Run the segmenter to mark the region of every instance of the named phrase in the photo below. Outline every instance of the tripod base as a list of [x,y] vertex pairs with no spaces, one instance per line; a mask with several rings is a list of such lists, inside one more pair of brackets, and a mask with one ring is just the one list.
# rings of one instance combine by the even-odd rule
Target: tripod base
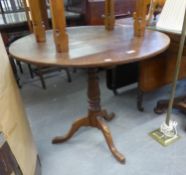
[[61,136],[55,137],[52,141],[53,145],[54,144],[62,143],[68,140],[82,127],[91,127],[96,128],[100,130],[104,136],[107,144],[112,154],[119,162],[124,163],[125,163],[125,158],[117,149],[114,144],[111,133],[108,127],[102,120],[103,119],[107,121],[111,121],[114,117],[114,113],[108,114],[106,110],[101,109],[100,98],[100,93],[98,77],[96,69],[89,69],[88,72],[88,107],[88,113],[86,116],[79,119],[75,121],[72,125],[72,126],[68,132],[65,136]]
[[101,111],[93,113],[94,112],[89,112],[88,116],[81,118],[74,122],[71,128],[68,133],[64,136],[55,137],[52,141],[53,145],[54,144],[62,143],[68,140],[82,127],[92,127],[96,128],[100,130],[104,136],[108,146],[110,150],[113,155],[119,162],[124,163],[125,163],[125,158],[116,148],[113,142],[111,134],[106,124],[102,122],[102,120],[98,118],[98,116],[105,119],[105,120],[109,121],[113,119],[114,115],[113,113],[109,115],[105,110],[101,110]]

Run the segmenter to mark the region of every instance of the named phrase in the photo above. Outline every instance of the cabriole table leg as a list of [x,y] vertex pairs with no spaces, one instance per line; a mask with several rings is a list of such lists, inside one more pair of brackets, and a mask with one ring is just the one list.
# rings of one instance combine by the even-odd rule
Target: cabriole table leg
[[99,82],[97,72],[97,70],[93,68],[88,70],[88,101],[89,105],[88,114],[86,117],[79,119],[73,123],[72,127],[66,135],[61,137],[55,137],[52,142],[54,144],[58,143],[62,143],[66,141],[71,138],[80,127],[90,126],[99,129],[103,134],[110,150],[115,158],[122,163],[124,163],[125,159],[123,155],[117,150],[113,142],[111,134],[106,124],[101,121],[101,117],[108,121],[112,120],[114,116],[114,113],[108,114],[106,110],[102,110],[101,108],[100,99],[100,95]]

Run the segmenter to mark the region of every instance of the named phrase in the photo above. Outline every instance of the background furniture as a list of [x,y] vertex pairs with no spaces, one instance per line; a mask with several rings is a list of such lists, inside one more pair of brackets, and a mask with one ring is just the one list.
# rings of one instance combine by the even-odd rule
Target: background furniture
[[[172,82],[172,78],[174,73],[178,50],[179,47],[180,35],[168,33],[169,32],[163,32],[165,33],[170,37],[171,41],[170,45],[167,51],[155,58],[156,59],[145,61],[140,63],[140,72],[139,85],[139,89],[142,93],[147,92],[149,92],[157,89]],[[182,79],[186,77],[186,68],[185,70],[186,64],[186,49],[184,46],[184,51],[180,69],[179,79]],[[157,113],[158,111],[160,112],[161,110],[165,111],[165,105],[163,108],[163,105],[160,109],[160,111],[157,109]]]
[[[35,38],[33,34],[14,42],[9,48],[10,54],[19,60],[35,64],[45,65],[45,64],[53,66],[56,65],[66,67],[73,67],[88,68],[88,113],[85,118],[82,118],[73,124],[71,130],[63,137],[56,137],[53,141],[53,143],[60,143],[70,139],[79,128],[83,126],[91,126],[101,130],[114,157],[121,162],[124,162],[125,158],[119,153],[113,143],[111,134],[108,128],[101,120],[97,118],[98,116],[108,120],[112,119],[114,114],[108,115],[107,111],[102,109],[100,102],[100,94],[98,78],[96,68],[102,67],[105,68],[116,65],[126,64],[132,62],[143,60],[154,56],[164,51],[168,46],[170,41],[167,36],[159,32],[147,31],[145,37],[138,38],[134,37],[132,27],[124,26],[125,27],[117,26],[112,33],[112,31],[106,31],[103,26],[88,26],[90,27],[67,28],[68,32],[71,38],[69,45],[69,54],[60,53],[56,53],[55,45],[53,42],[52,31],[47,31],[47,42],[39,44],[43,46],[41,50],[40,47],[35,47]],[[31,53],[30,48],[35,48]],[[130,50],[136,51],[130,54]],[[87,47],[87,40],[89,41],[89,45]],[[75,44],[78,40],[80,44]],[[45,58],[41,57],[45,54]],[[109,43],[115,43],[114,45]],[[48,49],[49,45],[51,49]]]
[[[130,64],[128,68],[120,66],[114,69],[111,69],[107,71],[107,85],[109,89],[113,90],[116,95],[117,93],[117,89],[118,89],[127,85],[138,82],[138,83],[137,106],[140,111],[144,111],[143,102],[143,97],[145,93],[151,92],[168,84],[172,81],[178,48],[180,37],[179,35],[173,34],[167,32],[163,32],[165,33],[170,37],[171,41],[169,48],[164,52],[165,53],[160,54],[152,59],[145,60],[131,65]],[[179,77],[179,79],[182,79],[186,77],[186,71],[185,67],[186,65],[186,61],[185,56],[186,58],[185,48],[184,50],[183,57],[181,65],[181,69]],[[124,18],[126,19],[121,19],[117,21],[116,22],[117,25],[132,25],[132,18]],[[147,27],[152,30],[156,30],[154,21],[153,24],[154,25]],[[162,110],[165,110],[166,105],[165,104],[163,108],[162,106]],[[127,82],[127,78],[131,80]]]
[[[17,39],[30,33],[28,25],[24,7],[23,0],[1,0],[0,3],[3,9],[3,10],[0,15],[0,30],[5,46],[8,47],[11,43]],[[46,67],[44,67],[28,65],[28,67],[30,74],[33,79],[35,75],[39,76],[41,83],[43,89],[46,89],[46,82],[45,84],[44,74],[48,74],[52,71],[57,71],[57,72],[63,68],[53,67],[52,69],[45,66]],[[22,75],[24,71],[22,67],[22,62],[18,61],[11,60],[11,64],[13,68],[15,77],[19,86],[20,87],[21,87],[20,78],[18,70],[19,70]],[[71,12],[67,13],[67,20],[68,24],[79,24],[77,23],[79,22],[75,23],[77,17],[76,13]],[[67,78],[68,82],[71,82],[71,78],[69,69],[64,69],[67,75]],[[49,24],[48,24],[45,19],[45,25],[50,28]],[[48,16],[44,18],[48,18]],[[69,13],[70,17],[68,15]]]
[[41,66],[28,64],[28,70],[29,68],[31,78],[34,78],[35,76],[39,76],[41,83],[43,89],[46,89],[47,88],[45,80],[44,75],[47,74],[54,72],[58,72],[65,71],[67,77],[67,81],[70,83],[72,81],[71,76],[69,69],[60,67],[58,67],[52,66],[54,67],[46,66]]
[[[118,95],[117,89],[118,91],[118,89],[123,87],[137,82],[138,80],[139,67],[138,64],[140,63],[136,62],[134,63],[132,63],[118,66],[114,67],[110,67],[112,68],[106,70],[106,84],[109,89],[112,90],[115,95]],[[124,18],[116,20],[116,25],[123,26],[133,26],[133,19],[130,17],[126,18]]]
[[[148,72],[155,77],[154,81],[151,80],[154,85],[154,87],[160,87],[166,84],[168,84],[172,82],[173,80],[173,76],[175,69],[176,62],[180,39],[181,36],[176,34],[166,33],[170,36],[171,40],[171,44],[169,48],[162,57],[158,58],[157,63],[155,63],[157,64],[151,63],[154,64],[154,71],[156,71],[157,72],[152,72],[152,70],[147,72],[148,74]],[[184,49],[181,64],[179,76],[179,79],[183,79],[186,78],[186,46],[184,46]],[[162,100],[158,102],[156,107],[155,110],[156,113],[160,114],[164,113],[167,109],[168,105],[168,101],[166,100]],[[185,96],[181,96],[183,97],[176,98],[174,102],[174,107],[182,110],[185,111]],[[160,82],[155,81],[159,78],[160,80]],[[148,66],[149,62],[146,62],[147,66]],[[164,59],[160,59],[163,57],[164,55]],[[150,69],[152,67],[151,65]],[[175,103],[178,102],[180,103]]]
[[24,11],[24,4],[23,0],[0,0],[0,13],[3,13],[1,14],[6,13],[17,12]]
[[107,69],[106,72],[106,84],[108,88],[112,90],[115,95],[118,95],[117,89],[118,91],[118,89],[123,87],[134,83],[138,81],[138,71],[139,73],[138,67],[138,63],[129,63],[131,64],[122,65],[115,67],[110,68],[112,69]]
[[25,175],[38,175],[41,173],[36,171],[36,166],[40,167],[37,157],[37,151],[34,143],[29,125],[26,116],[17,86],[12,73],[11,67],[9,63],[9,60],[2,40],[0,36],[0,56],[1,60],[0,69],[0,78],[1,82],[0,89],[0,130],[5,136],[5,138],[10,147],[11,150],[18,163],[22,173]]
[[[82,24],[91,25],[102,25],[104,20],[104,0],[67,0],[66,3],[66,9],[68,12],[72,12],[81,14],[81,18]],[[136,0],[115,0],[115,14],[116,18],[121,18],[125,17],[132,16],[135,9],[135,6]]]

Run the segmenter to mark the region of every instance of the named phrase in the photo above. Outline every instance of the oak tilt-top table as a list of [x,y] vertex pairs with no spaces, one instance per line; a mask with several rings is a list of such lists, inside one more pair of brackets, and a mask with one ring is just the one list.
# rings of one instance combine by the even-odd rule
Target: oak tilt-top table
[[36,43],[34,34],[31,34],[16,41],[10,46],[9,51],[12,56],[17,59],[26,62],[39,65],[45,65],[69,67],[86,68],[88,69],[88,114],[83,118],[77,120],[72,126],[69,132],[64,137],[57,137],[53,139],[53,143],[61,143],[71,138],[78,129],[83,126],[91,126],[101,130],[105,138],[110,150],[117,160],[121,162],[125,162],[125,158],[116,148],[113,143],[111,134],[107,126],[103,123],[102,118],[109,121],[114,117],[114,114],[108,114],[106,110],[102,109],[100,102],[100,93],[98,76],[97,72],[97,68],[105,68],[147,59],[157,55],[166,50],[169,45],[170,41],[169,37],[162,33],[154,31],[147,30],[144,37],[134,37],[133,28],[129,26],[116,26],[113,31],[109,31],[105,30],[104,26],[87,26],[81,27],[66,28],[69,35],[69,53],[57,53],[55,49],[55,45],[53,41],[52,31],[47,31],[47,42],[43,43]]

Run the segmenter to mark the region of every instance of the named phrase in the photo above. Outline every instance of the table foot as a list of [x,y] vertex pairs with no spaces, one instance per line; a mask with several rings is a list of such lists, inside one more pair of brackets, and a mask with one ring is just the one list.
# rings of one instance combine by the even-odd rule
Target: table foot
[[107,126],[107,125],[100,120],[98,120],[98,123],[97,128],[101,130],[104,136],[109,148],[113,155],[119,162],[124,163],[125,163],[125,158],[116,148],[113,142],[111,134],[108,127]]
[[105,110],[103,110],[99,113],[101,114],[98,114],[98,116],[103,117],[106,121],[110,121],[115,117],[115,113],[113,113],[107,114],[109,113]]
[[70,139],[75,133],[76,132],[78,131],[80,127],[84,126],[88,126],[90,125],[89,118],[82,118],[80,119],[79,119],[73,123],[71,128],[68,133],[64,136],[60,136],[56,137],[52,140],[52,143],[55,144],[62,143]]

